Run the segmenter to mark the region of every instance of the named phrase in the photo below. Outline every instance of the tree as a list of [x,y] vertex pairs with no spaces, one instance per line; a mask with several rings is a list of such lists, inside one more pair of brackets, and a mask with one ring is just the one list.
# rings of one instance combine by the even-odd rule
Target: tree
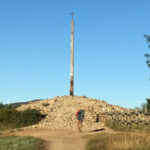
[[148,111],[150,111],[150,99],[149,98],[145,99],[147,100],[146,106]]
[[134,108],[135,110],[145,112],[146,111],[150,112],[150,99],[148,97],[146,100],[146,103],[142,103],[140,107],[136,107]]
[[[146,58],[146,63],[148,66],[149,68],[150,66],[150,54],[146,54],[144,55]],[[146,38],[148,45],[149,49],[150,47],[150,36],[148,35],[144,35],[145,39]]]
[[141,110],[145,111],[147,108],[147,103],[142,103],[141,106]]
[[146,100],[146,103],[141,104],[141,108],[143,111],[146,110],[150,112],[150,99],[148,97]]
[[3,108],[3,105],[1,101],[0,104],[0,109]]

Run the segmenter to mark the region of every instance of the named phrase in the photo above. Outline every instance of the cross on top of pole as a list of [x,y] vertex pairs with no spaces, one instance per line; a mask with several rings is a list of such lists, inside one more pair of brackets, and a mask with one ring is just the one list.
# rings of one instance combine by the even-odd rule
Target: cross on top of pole
[[74,18],[74,12],[71,13],[72,19],[73,21]]

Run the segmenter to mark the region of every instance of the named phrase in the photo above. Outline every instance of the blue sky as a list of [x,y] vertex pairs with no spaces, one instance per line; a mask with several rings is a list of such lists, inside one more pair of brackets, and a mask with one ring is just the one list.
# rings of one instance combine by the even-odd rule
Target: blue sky
[[85,95],[97,99],[104,100],[112,104],[119,105],[132,108],[138,106],[150,97],[150,82],[148,79],[150,76],[150,72],[145,63],[144,53],[149,52],[144,34],[150,34],[150,21],[149,16],[150,4],[149,0],[75,0],[12,0],[0,1],[0,71],[0,102],[7,103],[18,102],[41,98],[51,98],[55,96],[69,95],[70,77],[70,45],[71,19],[70,12],[75,11],[75,25],[74,27],[75,33],[74,37],[75,41],[75,68],[74,93],[79,96]]

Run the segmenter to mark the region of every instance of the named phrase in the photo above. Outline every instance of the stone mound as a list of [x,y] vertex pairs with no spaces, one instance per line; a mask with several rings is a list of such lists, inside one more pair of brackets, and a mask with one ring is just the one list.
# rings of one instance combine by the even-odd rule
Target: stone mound
[[79,109],[84,109],[85,113],[85,116],[83,124],[83,128],[95,130],[93,129],[98,129],[102,126],[101,122],[96,122],[96,118],[97,114],[101,114],[107,111],[107,109],[114,111],[122,112],[126,109],[121,107],[109,104],[107,102],[90,98],[83,96],[63,96],[61,97],[55,97],[51,99],[42,100],[38,101],[33,101],[27,104],[24,104],[17,108],[17,110],[23,110],[31,108],[32,109],[38,109],[42,114],[46,114],[46,117],[43,119],[37,124],[33,125],[27,128],[37,128],[56,129],[69,129],[74,130],[77,128],[76,113]]

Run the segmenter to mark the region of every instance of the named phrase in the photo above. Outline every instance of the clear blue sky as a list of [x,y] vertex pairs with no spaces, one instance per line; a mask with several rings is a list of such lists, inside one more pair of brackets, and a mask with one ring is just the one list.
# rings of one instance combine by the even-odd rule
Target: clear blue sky
[[150,77],[150,69],[146,67],[144,54],[149,52],[146,41],[143,35],[150,34],[150,21],[149,16],[150,4],[150,0],[6,0],[0,1],[0,101],[4,103],[8,103],[25,101],[42,98],[51,98],[55,96],[69,95],[70,77],[70,44],[71,18],[70,14],[73,10],[75,13],[75,62],[75,84],[74,89],[75,95],[83,95],[90,97],[107,101],[109,103],[132,108],[138,106],[145,101],[145,99],[150,97],[150,80],[147,79]]

